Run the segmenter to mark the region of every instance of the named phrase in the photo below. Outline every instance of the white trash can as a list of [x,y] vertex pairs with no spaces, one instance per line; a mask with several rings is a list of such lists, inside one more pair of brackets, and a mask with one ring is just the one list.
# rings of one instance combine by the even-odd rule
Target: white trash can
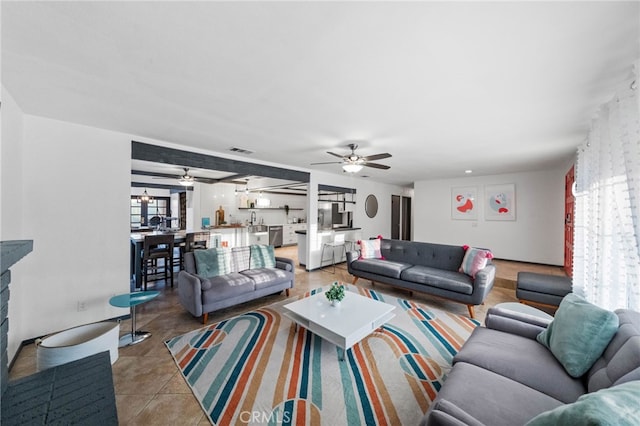
[[99,322],[76,327],[55,333],[37,341],[37,370],[40,371],[108,350],[110,354],[111,365],[118,359],[119,327],[119,322]]

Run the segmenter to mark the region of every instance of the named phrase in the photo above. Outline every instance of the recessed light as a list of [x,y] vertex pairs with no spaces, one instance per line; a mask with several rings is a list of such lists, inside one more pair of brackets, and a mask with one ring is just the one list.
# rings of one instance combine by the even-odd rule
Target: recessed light
[[467,169],[466,171],[465,169],[465,174],[471,174],[473,171],[471,169]]

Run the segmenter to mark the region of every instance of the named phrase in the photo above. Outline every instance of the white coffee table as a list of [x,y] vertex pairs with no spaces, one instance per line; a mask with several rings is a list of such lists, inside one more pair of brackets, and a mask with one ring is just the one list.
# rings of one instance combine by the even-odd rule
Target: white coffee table
[[285,305],[283,314],[299,325],[337,346],[342,349],[342,361],[344,360],[346,351],[395,316],[392,311],[396,308],[389,304],[362,296],[356,293],[347,291],[345,297],[338,306],[334,307],[327,299],[324,293],[319,293]]

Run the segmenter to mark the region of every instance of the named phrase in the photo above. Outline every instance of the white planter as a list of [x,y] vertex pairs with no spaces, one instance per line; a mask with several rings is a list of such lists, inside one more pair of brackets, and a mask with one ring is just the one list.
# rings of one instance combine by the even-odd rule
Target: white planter
[[37,342],[37,370],[40,371],[108,350],[110,353],[111,365],[118,359],[119,329],[119,322],[101,322],[75,327],[50,335]]

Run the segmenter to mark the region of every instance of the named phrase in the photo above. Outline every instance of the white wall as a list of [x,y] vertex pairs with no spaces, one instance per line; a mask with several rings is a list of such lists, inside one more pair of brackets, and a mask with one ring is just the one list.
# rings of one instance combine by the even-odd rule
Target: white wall
[[[570,167],[569,163],[551,169],[532,172],[487,176],[415,182],[414,216],[414,240],[438,243],[466,245],[490,248],[497,258],[546,264],[563,265],[564,217],[564,176]],[[490,221],[484,219],[484,204],[483,197],[485,185],[514,183],[516,195],[516,221]],[[476,186],[480,200],[478,221],[451,220],[451,187]]]
[[[24,115],[24,136],[21,148],[22,170],[14,183],[22,186],[22,198],[16,207],[22,217],[22,229],[19,238],[34,239],[34,251],[24,259],[17,277],[20,281],[20,287],[12,285],[10,307],[10,348],[17,348],[21,341],[78,325],[126,314],[125,310],[111,307],[108,302],[111,295],[129,292],[129,245],[130,137],[123,134],[48,119]],[[84,303],[86,310],[78,312],[78,302]],[[4,231],[12,228],[6,221],[2,225]],[[6,158],[10,162],[17,162],[17,158]],[[6,201],[3,194],[3,210]]]
[[[24,115],[11,95],[2,86],[2,107],[1,111],[2,131],[0,142],[0,189],[1,193],[0,214],[1,219],[0,232],[0,240],[20,240],[33,238],[30,233],[23,231],[23,169],[22,165],[23,127]],[[8,357],[12,360],[22,340],[20,336],[25,335],[25,322],[16,320],[18,313],[28,307],[30,298],[28,285],[25,276],[29,266],[28,259],[34,255],[30,254],[11,268],[11,276],[9,310]]]

